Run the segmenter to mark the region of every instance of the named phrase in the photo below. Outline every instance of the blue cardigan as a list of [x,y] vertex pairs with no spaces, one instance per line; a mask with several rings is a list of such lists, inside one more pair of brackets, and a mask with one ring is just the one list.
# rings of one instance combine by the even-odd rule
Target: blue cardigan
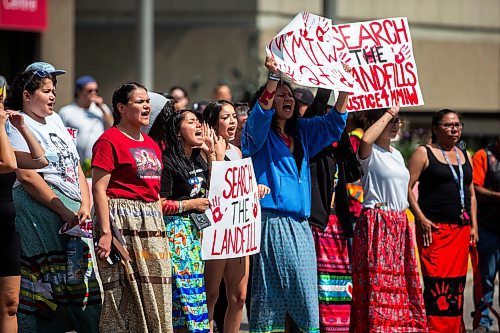
[[266,209],[271,209],[296,219],[305,219],[309,217],[311,206],[311,196],[310,159],[325,147],[338,140],[345,127],[347,113],[341,114],[334,110],[323,116],[298,119],[299,134],[304,153],[302,161],[300,176],[294,157],[287,146],[274,130],[270,128],[275,109],[263,110],[260,105],[256,103],[244,127],[242,135],[242,153],[246,158],[251,156],[258,184],[268,185],[272,192],[261,200],[261,208]]

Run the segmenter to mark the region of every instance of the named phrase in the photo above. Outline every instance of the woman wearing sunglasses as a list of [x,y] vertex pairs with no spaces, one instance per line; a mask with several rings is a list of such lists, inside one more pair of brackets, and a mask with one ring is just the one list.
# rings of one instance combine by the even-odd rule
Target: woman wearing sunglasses
[[386,109],[367,111],[367,121],[370,126],[363,135],[357,153],[363,172],[362,181],[364,193],[363,208],[360,221],[355,226],[352,257],[353,267],[352,277],[353,285],[350,326],[351,332],[427,332],[425,313],[413,244],[412,234],[405,211],[408,207],[407,192],[409,176],[401,153],[390,144],[400,130],[399,105]]
[[[20,332],[51,332],[75,329],[79,331],[98,332],[97,324],[100,311],[100,293],[90,260],[88,243],[80,238],[72,240],[73,252],[81,253],[79,262],[71,268],[68,256],[69,246],[68,237],[58,232],[65,222],[72,226],[84,223],[90,216],[90,200],[88,186],[80,165],[75,145],[59,116],[54,112],[55,98],[55,90],[53,78],[49,73],[42,71],[28,71],[19,75],[13,82],[12,93],[7,102],[10,109],[20,110],[25,122],[45,151],[45,155],[37,156],[34,160],[48,159],[48,166],[36,170],[20,169],[16,170],[17,179],[13,189],[13,198],[16,211],[16,228],[20,235],[21,247],[21,292],[18,319]],[[15,150],[29,152],[29,143],[17,129],[12,126],[8,128],[9,138]]]
[[[424,277],[424,299],[427,312],[429,332],[465,332],[463,317],[464,294],[468,264],[469,243],[474,246],[478,239],[476,216],[476,205],[471,162],[467,152],[456,146],[461,137],[463,125],[457,112],[447,109],[436,112],[432,119],[432,144],[417,147],[409,162],[410,178],[408,190],[411,210],[415,216],[417,241],[421,262],[422,273]],[[418,180],[418,190],[419,196],[417,201],[412,190]]]
[[207,198],[209,167],[212,160],[223,160],[226,146],[221,137],[216,138],[214,132],[206,125],[202,125],[193,111],[189,110],[182,110],[174,111],[171,103],[167,103],[156,119],[150,131],[150,135],[163,149],[163,170],[160,195],[162,199],[165,224],[171,252],[173,287],[172,303],[173,311],[173,326],[175,331],[184,331],[201,333],[210,331],[205,289],[204,274],[205,265],[201,257],[201,250],[202,222],[205,210],[210,206]]

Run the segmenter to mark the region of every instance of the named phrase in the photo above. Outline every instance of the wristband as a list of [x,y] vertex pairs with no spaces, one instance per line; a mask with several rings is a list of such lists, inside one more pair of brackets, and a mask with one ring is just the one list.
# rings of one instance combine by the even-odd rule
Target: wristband
[[278,73],[269,72],[268,79],[268,80],[275,81],[280,81],[281,79],[281,77],[279,73],[277,74]]
[[39,161],[43,159],[44,157],[45,159],[45,155],[43,155],[37,158],[32,158],[32,161]]
[[184,211],[183,201],[178,201],[179,208],[178,211],[179,214],[183,213]]
[[386,113],[390,114],[393,119],[395,116],[395,115],[390,112],[388,108],[386,111]]

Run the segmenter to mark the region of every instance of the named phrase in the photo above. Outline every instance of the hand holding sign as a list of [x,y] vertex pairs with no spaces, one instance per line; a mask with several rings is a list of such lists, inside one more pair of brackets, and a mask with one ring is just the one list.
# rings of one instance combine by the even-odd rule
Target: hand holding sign
[[280,70],[279,72],[278,66],[276,60],[272,57],[268,55],[267,57],[266,55],[265,66],[269,71],[270,72],[275,74],[279,74]]
[[267,54],[276,60],[277,68],[294,82],[304,86],[319,87],[332,90],[349,91],[353,91],[353,85],[354,79],[348,74],[343,69],[333,44],[332,32],[332,23],[330,19],[304,12],[302,12],[295,17],[269,44],[266,49]]
[[210,211],[205,213],[213,224],[203,230],[202,247],[202,256],[203,260],[235,258],[258,253],[260,249],[260,243],[261,227],[260,223],[261,215],[258,188],[253,170],[253,166],[250,158],[228,161],[212,161],[211,180],[209,194],[209,199],[211,204]]
[[338,54],[340,59],[352,67],[352,75],[354,79],[354,92],[350,94],[347,106],[347,111],[353,111],[391,107],[399,101],[401,107],[423,105],[423,98],[418,82],[417,68],[412,49],[412,43],[409,26],[406,18],[400,17],[398,18],[390,18],[366,22],[359,22],[332,26],[332,33],[334,54]]

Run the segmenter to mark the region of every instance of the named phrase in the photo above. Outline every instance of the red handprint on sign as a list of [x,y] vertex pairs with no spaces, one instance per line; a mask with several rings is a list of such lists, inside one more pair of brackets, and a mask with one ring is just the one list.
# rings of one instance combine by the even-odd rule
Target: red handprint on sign
[[254,218],[257,218],[258,210],[258,195],[256,194],[254,195],[253,210],[253,214]]
[[[211,212],[212,210],[212,216],[214,223],[217,223],[221,221],[223,217],[223,213],[221,212],[220,203],[220,197],[216,196],[212,199]],[[227,207],[224,211],[224,214],[227,210]]]
[[340,77],[340,82],[346,86],[350,88],[353,88],[353,83],[349,82],[349,81],[345,76],[343,72],[339,71],[337,71]]
[[394,48],[391,47],[392,50],[395,55],[395,61],[397,64],[401,64],[402,63],[411,56],[411,49],[407,46],[409,45],[403,45],[399,51],[400,52],[395,52]]
[[316,36],[319,41],[322,42],[324,41],[324,35],[328,32],[330,28],[329,29],[328,23],[329,22],[325,21],[325,25],[324,27],[318,26],[316,30]]
[[445,311],[449,309],[450,303],[449,305],[449,300],[452,296],[447,294],[449,290],[449,285],[445,285],[445,282],[442,282],[440,287],[439,283],[435,285],[435,290],[431,290],[431,294],[435,297],[436,297],[436,302],[437,306],[440,311]]

